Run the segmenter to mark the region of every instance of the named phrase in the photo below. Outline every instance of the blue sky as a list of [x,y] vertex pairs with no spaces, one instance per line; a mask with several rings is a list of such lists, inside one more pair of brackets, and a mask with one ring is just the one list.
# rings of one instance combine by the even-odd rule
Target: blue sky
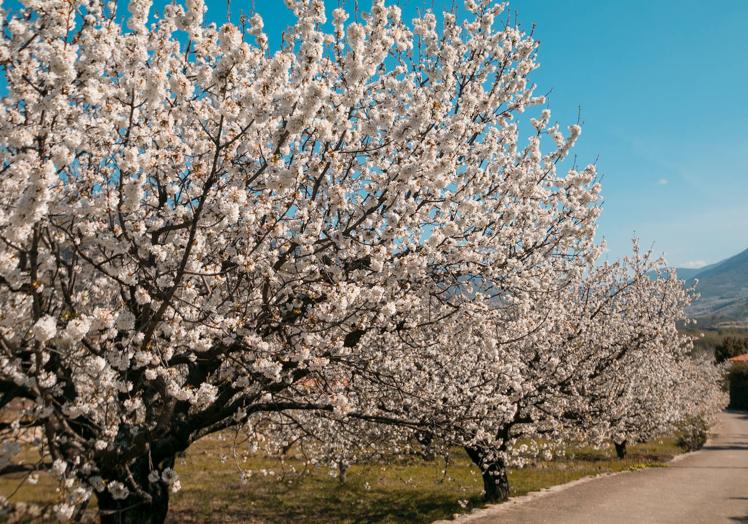
[[[718,0],[707,4],[698,0],[515,0],[510,6],[522,26],[536,25],[535,36],[541,41],[540,68],[533,76],[542,93],[552,89],[549,104],[559,122],[574,123],[580,106],[584,131],[576,150],[580,162],[597,161],[603,177],[605,203],[599,233],[607,240],[611,258],[627,253],[632,235],[639,235],[644,246],[665,254],[670,264],[694,266],[714,262],[748,248],[748,84],[748,40],[744,34],[748,23],[748,0]],[[255,0],[255,6],[265,19],[272,43],[291,20],[281,0]],[[450,6],[453,0],[399,0],[408,19],[420,8],[433,6],[437,11]],[[209,0],[209,18],[225,22],[226,1]],[[247,1],[232,0],[234,14],[252,5]],[[330,8],[337,6],[337,0],[326,0]],[[362,7],[370,6],[370,0],[359,0]]]
[[612,257],[623,254],[628,246],[628,238],[636,231],[645,247],[653,244],[656,251],[665,253],[670,263],[677,265],[697,265],[701,262],[713,262],[748,248],[748,103],[748,41],[744,33],[748,23],[748,2],[741,0],[719,0],[707,3],[695,0],[629,0],[625,2],[598,0],[518,0],[511,5],[519,12],[520,22],[537,22],[536,36],[541,40],[540,59],[541,67],[536,77],[539,85],[553,88],[550,105],[560,120],[574,119],[577,105],[581,105],[584,130],[577,152],[581,159],[594,159],[598,154],[606,202],[599,229],[608,241]]

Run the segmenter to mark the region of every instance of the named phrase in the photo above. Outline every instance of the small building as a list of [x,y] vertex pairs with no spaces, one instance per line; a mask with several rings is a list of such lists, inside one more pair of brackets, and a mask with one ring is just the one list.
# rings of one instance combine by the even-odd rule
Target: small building
[[730,408],[741,410],[748,410],[748,353],[730,358],[731,366],[729,374]]

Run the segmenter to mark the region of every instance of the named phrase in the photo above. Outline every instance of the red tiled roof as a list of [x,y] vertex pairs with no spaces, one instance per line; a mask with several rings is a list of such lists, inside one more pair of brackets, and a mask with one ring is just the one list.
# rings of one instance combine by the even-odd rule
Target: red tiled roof
[[732,362],[748,362],[748,353],[736,356],[729,359]]

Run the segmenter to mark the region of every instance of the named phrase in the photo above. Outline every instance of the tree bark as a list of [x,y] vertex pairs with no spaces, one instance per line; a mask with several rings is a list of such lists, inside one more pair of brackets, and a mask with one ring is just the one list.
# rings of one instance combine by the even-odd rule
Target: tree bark
[[168,490],[163,490],[157,495],[150,493],[151,501],[140,495],[131,493],[125,500],[114,500],[107,491],[97,496],[100,520],[101,524],[162,524],[166,519],[169,501]]
[[480,468],[484,487],[484,500],[490,503],[494,503],[506,501],[509,496],[509,483],[507,474],[505,461],[498,459],[487,459],[485,453],[479,448],[466,447],[466,452],[473,462]]
[[337,463],[338,467],[338,480],[340,484],[344,484],[346,482],[347,478],[348,465],[341,461]]
[[614,442],[614,443],[616,454],[619,459],[624,459],[626,455],[627,451],[626,445],[627,443],[625,439],[624,441],[620,442]]
[[[146,459],[140,459],[130,466],[132,477],[138,484],[140,492],[136,491],[128,482],[124,482],[129,491],[128,498],[115,500],[107,490],[97,494],[97,499],[101,524],[163,524],[168,512],[170,487],[160,479],[156,482],[150,482],[148,478],[150,467]],[[173,467],[175,457],[160,462],[161,470],[165,467]]]

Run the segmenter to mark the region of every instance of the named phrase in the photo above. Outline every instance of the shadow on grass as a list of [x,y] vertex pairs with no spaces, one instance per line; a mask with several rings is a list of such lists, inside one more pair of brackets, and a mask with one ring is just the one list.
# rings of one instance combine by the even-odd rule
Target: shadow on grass
[[[275,481],[267,486],[227,486],[220,496],[211,489],[194,489],[182,495],[189,500],[176,501],[167,523],[219,522],[223,523],[246,522],[281,523],[294,522],[305,523],[349,522],[354,523],[379,523],[402,522],[425,523],[466,510],[458,504],[454,494],[395,487],[391,485],[380,488],[369,488],[358,480],[340,485],[333,479],[329,481],[316,478],[300,478],[280,487]],[[464,499],[473,507],[480,504],[480,497],[476,495]],[[193,501],[187,505],[179,502]]]
[[[289,522],[322,524],[333,523],[392,523],[396,522],[425,523],[463,513],[481,505],[482,482],[476,468],[458,451],[445,475],[441,461],[417,461],[351,466],[346,483],[341,484],[323,468],[315,468],[306,475],[270,476],[254,475],[244,485],[238,482],[236,471],[217,471],[207,455],[188,453],[189,459],[176,468],[184,478],[183,491],[175,496],[168,523],[260,523],[276,524]],[[567,456],[550,462],[540,462],[531,467],[509,470],[511,496],[516,496],[591,475],[661,465],[678,453],[670,438],[665,441],[632,446],[625,460],[615,459],[610,449],[572,448]],[[273,468],[273,461],[262,460],[253,464],[253,469]]]

